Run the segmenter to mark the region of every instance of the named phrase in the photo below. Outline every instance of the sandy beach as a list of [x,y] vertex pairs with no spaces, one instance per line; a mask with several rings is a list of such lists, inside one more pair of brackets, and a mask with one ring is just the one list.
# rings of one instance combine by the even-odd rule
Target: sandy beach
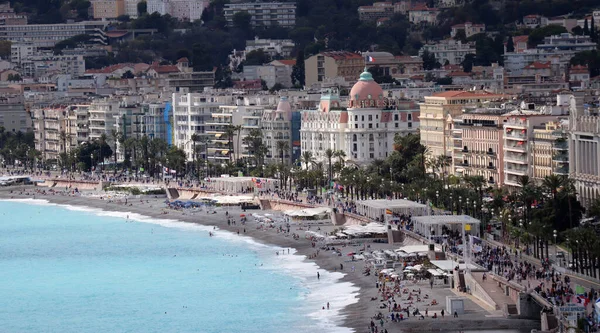
[[[29,198],[42,199],[57,204],[84,206],[110,211],[130,212],[160,219],[170,219],[210,226],[251,237],[260,242],[285,248],[296,248],[297,254],[305,256],[305,260],[312,260],[321,268],[320,275],[328,272],[339,271],[341,263],[346,274],[342,281],[350,282],[360,288],[358,302],[343,309],[343,326],[352,328],[356,332],[370,332],[371,318],[379,312],[388,315],[387,305],[383,310],[380,305],[388,303],[370,299],[377,297],[376,276],[363,276],[364,261],[351,261],[345,253],[358,252],[359,248],[350,246],[341,249],[343,256],[338,256],[329,251],[321,251],[316,255],[317,249],[313,248],[311,242],[304,238],[304,230],[298,230],[298,225],[291,224],[291,232],[301,235],[297,241],[284,233],[279,233],[274,229],[257,229],[257,223],[251,220],[245,225],[239,224],[239,217],[243,212],[239,207],[217,208],[217,214],[198,212],[193,215],[166,209],[165,199],[128,199],[128,205],[86,196],[72,196],[57,194],[40,195],[34,191],[49,189],[28,186],[24,187],[12,187],[0,189],[0,199],[20,199]],[[429,295],[429,299],[436,299],[439,305],[433,306],[426,304],[413,304],[424,314],[428,310],[428,316],[423,320],[413,316],[400,322],[384,321],[384,328],[378,331],[397,332],[455,332],[473,330],[494,330],[511,329],[526,332],[539,326],[539,322],[517,319],[505,319],[500,311],[486,309],[469,295],[460,295],[448,288],[432,287],[426,281],[417,284],[408,283],[407,288],[420,289]],[[467,297],[465,304],[466,313],[456,318],[449,315],[441,317],[441,311],[445,306],[445,296],[462,296]],[[392,245],[371,243],[371,249],[392,249],[400,245]],[[236,225],[228,225],[226,213],[238,221]],[[333,231],[333,226],[322,227],[321,232]],[[260,214],[269,213],[268,211],[247,211],[246,214],[256,213]],[[434,313],[440,318],[432,320]],[[399,305],[404,302],[398,299]]]

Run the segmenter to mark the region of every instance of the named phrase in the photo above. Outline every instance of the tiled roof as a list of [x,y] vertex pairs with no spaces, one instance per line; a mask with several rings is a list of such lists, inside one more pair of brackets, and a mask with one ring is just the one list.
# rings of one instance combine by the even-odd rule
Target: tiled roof
[[292,66],[296,65],[296,60],[294,59],[287,59],[283,60],[276,60],[279,62],[285,65]]
[[362,59],[362,56],[359,54],[346,51],[329,51],[327,52],[322,52],[321,55],[328,57],[330,57],[337,60],[346,59]]
[[188,58],[187,57],[183,57],[179,59],[178,58],[177,63],[188,62],[189,62]]
[[537,62],[533,62],[528,65],[523,68],[525,69],[549,69],[551,66],[551,62],[539,62],[535,61]]
[[521,35],[517,36],[513,36],[513,43],[515,44],[521,42],[527,42],[529,36],[527,35]]
[[486,91],[479,91],[475,92],[469,91],[448,91],[444,92],[432,95],[433,97],[456,98],[458,97],[463,98],[489,97],[497,97],[499,98],[505,96],[503,95],[502,95],[490,93]]

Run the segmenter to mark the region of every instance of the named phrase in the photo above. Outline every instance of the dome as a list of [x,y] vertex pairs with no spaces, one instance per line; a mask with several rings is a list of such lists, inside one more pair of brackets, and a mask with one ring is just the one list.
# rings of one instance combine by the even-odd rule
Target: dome
[[285,120],[289,120],[291,119],[292,109],[291,111],[291,106],[287,98],[282,96],[278,104],[276,112],[281,113],[284,115],[282,116]]
[[384,99],[383,90],[378,83],[375,82],[370,72],[365,68],[364,72],[360,75],[359,81],[355,83],[350,92],[350,108],[364,108],[383,107],[384,103]]

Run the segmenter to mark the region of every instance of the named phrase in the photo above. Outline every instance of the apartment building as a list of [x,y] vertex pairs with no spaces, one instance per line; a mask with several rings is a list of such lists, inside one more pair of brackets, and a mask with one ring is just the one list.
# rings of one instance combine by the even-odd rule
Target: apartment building
[[35,133],[34,141],[36,150],[40,151],[42,160],[51,163],[58,163],[61,153],[67,153],[77,145],[76,126],[76,118],[73,112],[67,107],[47,107],[49,108],[33,109],[32,113],[33,128]]
[[58,56],[34,55],[21,60],[19,67],[23,76],[30,78],[38,78],[52,74],[60,74],[69,75],[73,77],[79,77],[84,75],[85,71],[85,62],[83,56],[79,55],[75,56],[66,56],[62,55]]
[[451,157],[453,153],[453,148],[454,144],[451,137],[452,127],[452,120],[462,115],[464,107],[481,107],[484,103],[498,101],[507,98],[507,95],[495,94],[484,91],[448,91],[430,96],[426,96],[424,103],[420,103],[420,123],[421,143],[428,148],[432,156],[437,156],[442,155]]
[[[267,161],[277,163],[290,163],[292,155],[292,109],[287,97],[281,97],[276,109],[265,109],[262,116],[261,123],[261,127],[263,135],[263,141],[267,149],[267,153],[265,157]],[[282,152],[278,147],[278,142],[286,142],[288,148]]]
[[129,17],[134,19],[138,17],[138,3],[142,1],[143,0],[125,0],[124,7],[125,15],[129,16]]
[[590,36],[581,36],[573,35],[569,33],[561,33],[563,34],[545,37],[543,44],[538,44],[536,48],[542,50],[558,50],[579,52],[583,51],[596,50],[596,43],[592,42]]
[[437,23],[437,19],[439,14],[439,8],[430,8],[423,4],[417,4],[408,10],[409,18],[409,22],[415,24],[421,24],[434,25]]
[[460,115],[455,119],[451,134],[453,144],[452,163],[453,174],[460,176],[481,176],[487,182],[489,186],[502,186],[504,183],[504,161],[503,156],[504,152],[503,147],[504,143],[503,130],[504,123],[507,117],[503,115],[507,110],[496,108],[477,108]]
[[[522,176],[526,176],[533,177],[533,166],[536,161],[532,159],[535,155],[531,153],[537,151],[537,163],[543,163],[545,158],[548,163],[548,156],[552,147],[551,145],[543,147],[541,143],[535,144],[534,129],[545,127],[548,122],[553,122],[558,121],[558,116],[545,114],[538,111],[516,110],[506,114],[508,117],[504,125],[504,161],[505,185],[516,187],[520,187],[519,181]],[[541,166],[537,170],[544,170]]]
[[46,24],[12,25],[0,25],[0,40],[8,40],[12,42],[32,42],[34,46],[44,48],[53,48],[57,42],[79,35],[88,35],[92,37],[90,42],[97,44],[104,45],[108,45],[108,39],[104,31],[108,23],[100,21],[81,21],[83,22],[72,23]]
[[369,6],[362,6],[358,7],[359,20],[364,21],[376,21],[382,18],[389,18],[393,16],[396,11],[395,6],[392,2],[376,2]]
[[27,59],[35,55],[38,51],[36,46],[31,42],[22,42],[18,43],[11,43],[11,55],[10,62],[18,66],[20,65],[22,60]]
[[115,19],[121,15],[125,15],[125,0],[92,0],[91,4],[92,6],[92,14],[94,19],[99,19],[103,20],[110,19]]
[[[173,93],[172,98],[173,118],[172,122],[173,132],[173,143],[185,151],[189,161],[193,160],[193,146],[192,135],[196,134],[208,139],[212,139],[214,134],[210,135],[207,133],[208,123],[212,118],[212,114],[219,112],[219,105],[235,105],[235,101],[233,95],[225,96],[195,93]],[[203,149],[202,158],[207,158],[206,150]]]
[[279,56],[285,58],[292,56],[292,52],[295,46],[295,44],[292,40],[288,39],[261,39],[255,36],[255,40],[246,40],[245,54],[254,51],[258,50],[262,50],[266,54],[272,58]]
[[310,57],[305,60],[305,84],[309,87],[333,78],[341,77],[348,83],[355,82],[356,78],[362,73],[365,65],[365,60],[362,55],[345,51],[329,51],[317,54]]
[[243,75],[245,80],[250,81],[259,79],[264,80],[269,89],[278,83],[284,87],[292,87],[291,75],[293,68],[278,61],[275,61],[269,64],[261,66],[244,66]]
[[89,127],[88,138],[91,140],[99,139],[104,134],[108,136],[110,135],[111,131],[116,129],[117,115],[118,117],[121,101],[115,98],[105,98],[101,99],[96,99],[90,104],[88,112],[89,116]]
[[296,4],[292,2],[251,2],[249,3],[237,3],[225,4],[224,11],[225,18],[231,27],[233,24],[233,18],[235,14],[242,11],[251,14],[251,23],[253,27],[260,27],[279,26],[287,28],[295,27],[296,13]]
[[465,22],[465,23],[453,25],[451,28],[451,36],[453,39],[457,35],[459,31],[463,31],[465,34],[466,38],[468,38],[474,35],[482,33],[485,33],[485,24],[475,24],[471,22]]
[[23,95],[18,93],[11,89],[1,88],[0,91],[0,127],[4,127],[5,131],[14,132],[26,132],[32,128],[31,118],[25,108]]
[[205,0],[147,0],[147,9],[148,13],[152,13],[156,12],[162,15],[168,14],[180,20],[189,21],[193,21],[201,19],[202,13],[209,4],[209,1]]
[[567,176],[569,168],[567,133],[565,125],[560,121],[551,121],[540,126],[535,126],[533,130],[533,137],[531,143],[531,177],[540,183],[546,177],[554,174]]
[[590,105],[585,107],[582,111],[576,111],[572,110],[569,119],[568,140],[559,142],[561,146],[568,147],[569,157],[569,175],[575,182],[575,186],[580,200],[584,206],[588,207],[596,199],[600,197],[600,108],[596,105]]
[[433,44],[424,45],[419,51],[419,55],[422,56],[425,51],[433,54],[438,62],[443,65],[447,64],[454,65],[458,65],[462,63],[467,54],[476,54],[475,42],[462,43],[461,41],[452,39],[446,39]]
[[[207,148],[207,159],[216,163],[222,163],[242,159],[253,159],[254,157],[248,149],[248,145],[243,142],[243,138],[249,135],[252,129],[261,129],[261,122],[265,108],[261,106],[231,105],[221,105],[217,111],[211,114],[211,118],[206,123],[206,132],[210,141]],[[240,126],[240,129],[230,138],[227,133],[228,126]]]

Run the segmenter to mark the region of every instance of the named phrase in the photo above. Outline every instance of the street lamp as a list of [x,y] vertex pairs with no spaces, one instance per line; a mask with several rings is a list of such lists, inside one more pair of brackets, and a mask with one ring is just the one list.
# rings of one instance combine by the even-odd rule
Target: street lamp
[[450,206],[451,214],[454,215],[454,208],[453,201],[453,197],[451,194],[449,198],[450,200]]
[[461,208],[462,210],[462,196],[459,196],[459,206],[457,208],[457,214],[461,214],[462,213]]
[[468,210],[469,210],[470,203],[470,199],[468,197],[466,200],[466,207],[465,205],[466,209],[466,213],[468,216],[469,212]]
[[555,249],[555,262],[558,262],[558,256],[557,258],[558,253],[557,238],[557,229],[553,230],[554,241]]
[[436,190],[436,206],[439,206],[439,192],[440,191]]

